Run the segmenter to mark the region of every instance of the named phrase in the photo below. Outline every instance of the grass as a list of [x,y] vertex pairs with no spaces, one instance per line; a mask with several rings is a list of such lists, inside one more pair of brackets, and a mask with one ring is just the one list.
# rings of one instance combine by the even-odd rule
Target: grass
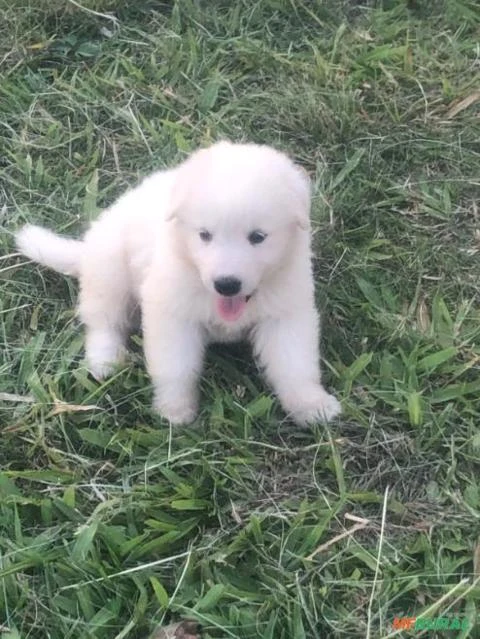
[[[320,639],[331,637],[393,638],[395,616],[457,616],[469,624],[454,636],[478,638],[480,598],[480,345],[479,88],[479,6],[470,0],[360,2],[353,0],[238,0],[123,3],[110,0],[1,0],[0,158],[1,230],[0,493],[0,616],[2,639],[143,638],[160,622],[192,617],[202,623],[205,638]],[[75,283],[27,263],[13,254],[12,233],[27,219],[73,234],[84,228],[97,211],[148,171],[177,162],[190,150],[221,137],[270,143],[288,151],[314,176],[315,261],[327,383],[342,399],[344,414],[336,424],[300,431],[287,422],[242,349],[212,349],[202,387],[202,414],[196,427],[172,431],[150,411],[151,391],[138,348],[131,365],[100,386],[92,381],[82,364],[82,334],[74,315]],[[451,632],[416,631],[415,636],[453,636]]]

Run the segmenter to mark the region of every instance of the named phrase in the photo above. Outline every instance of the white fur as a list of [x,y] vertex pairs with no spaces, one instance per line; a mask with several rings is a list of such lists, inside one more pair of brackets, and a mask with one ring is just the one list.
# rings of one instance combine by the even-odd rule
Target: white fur
[[[252,341],[256,356],[286,412],[299,424],[330,419],[340,413],[340,403],[322,388],[318,353],[319,319],[315,308],[309,233],[310,186],[307,176],[283,154],[267,146],[221,142],[195,153],[175,169],[156,172],[102,213],[80,242],[60,237],[38,227],[26,226],[17,236],[17,246],[27,257],[65,273],[78,275],[80,282],[80,316],[86,327],[86,359],[93,375],[102,379],[122,359],[134,306],[141,305],[146,363],[154,385],[156,410],[173,423],[192,422],[198,410],[198,385],[206,345],[213,341],[231,341],[246,337]],[[220,297],[213,285],[218,277],[234,277],[242,281],[241,299],[251,295],[239,319],[224,319],[218,309]],[[265,242],[252,245],[247,238],[255,229],[266,234]],[[201,240],[200,231],[209,231],[212,240]]]
[[46,229],[32,225],[25,225],[16,235],[16,243],[19,251],[32,260],[40,263],[62,273],[75,276],[79,276],[79,265],[82,248],[82,242],[68,238],[61,237]]

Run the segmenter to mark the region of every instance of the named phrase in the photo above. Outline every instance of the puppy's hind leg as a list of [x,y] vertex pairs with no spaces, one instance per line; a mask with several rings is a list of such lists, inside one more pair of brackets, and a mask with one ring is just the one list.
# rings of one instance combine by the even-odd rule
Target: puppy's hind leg
[[129,327],[132,304],[129,276],[122,250],[117,247],[95,247],[90,244],[82,262],[80,278],[80,299],[79,306],[80,316],[86,328],[86,357],[88,369],[96,379],[101,379],[109,375],[117,364],[123,361],[125,354],[125,343]]

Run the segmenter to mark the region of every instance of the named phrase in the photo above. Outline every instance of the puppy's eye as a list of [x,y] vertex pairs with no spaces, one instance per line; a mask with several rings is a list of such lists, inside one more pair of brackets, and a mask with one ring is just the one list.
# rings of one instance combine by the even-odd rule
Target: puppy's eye
[[267,234],[261,231],[257,230],[251,232],[248,236],[248,241],[253,245],[259,244],[263,242],[266,238]]
[[199,233],[199,236],[202,241],[207,243],[211,241],[212,239],[212,235],[209,231],[205,230],[201,230]]

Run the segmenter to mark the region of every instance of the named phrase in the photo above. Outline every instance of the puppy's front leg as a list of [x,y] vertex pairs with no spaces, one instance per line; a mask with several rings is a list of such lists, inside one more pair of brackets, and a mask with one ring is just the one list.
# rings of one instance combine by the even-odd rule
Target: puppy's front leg
[[293,310],[290,316],[262,321],[254,334],[254,348],[267,377],[285,410],[295,422],[301,425],[318,421],[328,421],[340,413],[341,407],[336,398],[328,393],[321,384],[321,374],[319,362],[319,340],[318,319],[315,309],[311,308],[308,312],[297,313]]
[[174,424],[184,424],[192,422],[197,414],[198,404],[198,382],[202,368],[204,349],[204,338],[200,327],[192,322],[170,316],[165,306],[150,302],[143,307],[144,348],[148,370],[154,386],[154,406],[160,415]]

